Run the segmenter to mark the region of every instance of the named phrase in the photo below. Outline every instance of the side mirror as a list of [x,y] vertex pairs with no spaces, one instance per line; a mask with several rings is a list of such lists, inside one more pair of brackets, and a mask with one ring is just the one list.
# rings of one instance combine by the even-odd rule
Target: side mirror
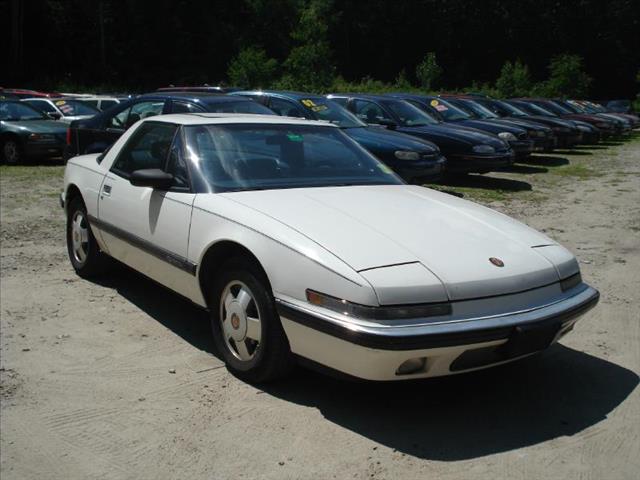
[[146,187],[162,190],[169,189],[173,183],[173,175],[165,172],[159,169],[140,169],[131,173],[129,180],[131,184],[135,186]]
[[47,112],[47,116],[54,120],[58,120],[63,117],[62,116],[59,112]]

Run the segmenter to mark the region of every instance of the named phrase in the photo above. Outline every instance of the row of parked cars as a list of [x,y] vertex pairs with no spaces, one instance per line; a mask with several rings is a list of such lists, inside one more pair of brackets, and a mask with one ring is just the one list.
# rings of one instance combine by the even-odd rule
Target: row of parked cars
[[589,101],[527,98],[499,100],[476,94],[439,96],[403,93],[376,95],[352,93],[335,93],[324,96],[309,93],[265,90],[247,91],[231,88],[205,87],[166,87],[152,93],[132,97],[124,95],[100,96],[38,92],[13,89],[0,91],[1,147],[3,159],[9,163],[17,163],[27,156],[62,156],[66,159],[79,154],[102,152],[139,120],[161,114],[202,112],[277,115],[331,122],[409,182],[438,181],[444,174],[483,173],[501,169],[534,152],[546,152],[581,144],[593,144],[608,137],[623,135],[639,125],[638,116],[628,113],[611,112],[601,105]]

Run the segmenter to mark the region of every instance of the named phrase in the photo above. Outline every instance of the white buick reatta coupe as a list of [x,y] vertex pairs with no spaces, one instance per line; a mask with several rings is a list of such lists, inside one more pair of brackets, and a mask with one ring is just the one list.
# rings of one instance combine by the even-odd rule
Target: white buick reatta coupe
[[102,273],[110,256],[209,310],[215,343],[232,373],[254,383],[282,377],[300,359],[350,376],[372,380],[398,380],[445,375],[497,365],[542,351],[572,329],[577,319],[598,302],[599,292],[582,281],[575,257],[550,238],[502,214],[444,193],[405,184],[384,165],[333,125],[289,118],[252,115],[193,114],[157,116],[136,123],[106,153],[74,157],[67,164],[61,201],[66,212],[68,253],[74,269],[85,278]]

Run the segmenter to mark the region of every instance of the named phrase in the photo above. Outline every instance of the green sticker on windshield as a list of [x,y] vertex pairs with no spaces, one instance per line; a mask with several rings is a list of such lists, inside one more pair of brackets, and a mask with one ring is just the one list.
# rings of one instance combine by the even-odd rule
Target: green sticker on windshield
[[293,142],[302,142],[303,140],[303,136],[301,135],[292,133],[288,133],[287,136],[288,139]]
[[379,163],[378,166],[380,170],[381,170],[385,173],[390,174],[393,172],[392,169],[385,164],[381,163]]

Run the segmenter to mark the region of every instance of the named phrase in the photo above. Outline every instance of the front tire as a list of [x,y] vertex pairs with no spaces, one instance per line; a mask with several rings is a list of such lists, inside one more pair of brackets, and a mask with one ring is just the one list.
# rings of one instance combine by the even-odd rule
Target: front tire
[[23,158],[23,151],[22,147],[20,143],[16,138],[11,137],[2,141],[1,150],[2,159],[9,165],[16,165],[22,162]]
[[292,369],[293,361],[288,342],[275,307],[275,303],[265,275],[255,263],[243,258],[233,258],[223,265],[220,273],[214,281],[210,292],[211,324],[215,343],[218,350],[223,356],[228,369],[236,376],[251,383],[258,383],[272,381],[284,376]]
[[72,265],[77,274],[84,278],[89,278],[97,276],[105,272],[108,266],[109,260],[107,256],[100,251],[98,244],[91,230],[85,205],[80,198],[74,198],[69,204],[67,210],[67,225],[66,229],[67,245],[68,254]]

